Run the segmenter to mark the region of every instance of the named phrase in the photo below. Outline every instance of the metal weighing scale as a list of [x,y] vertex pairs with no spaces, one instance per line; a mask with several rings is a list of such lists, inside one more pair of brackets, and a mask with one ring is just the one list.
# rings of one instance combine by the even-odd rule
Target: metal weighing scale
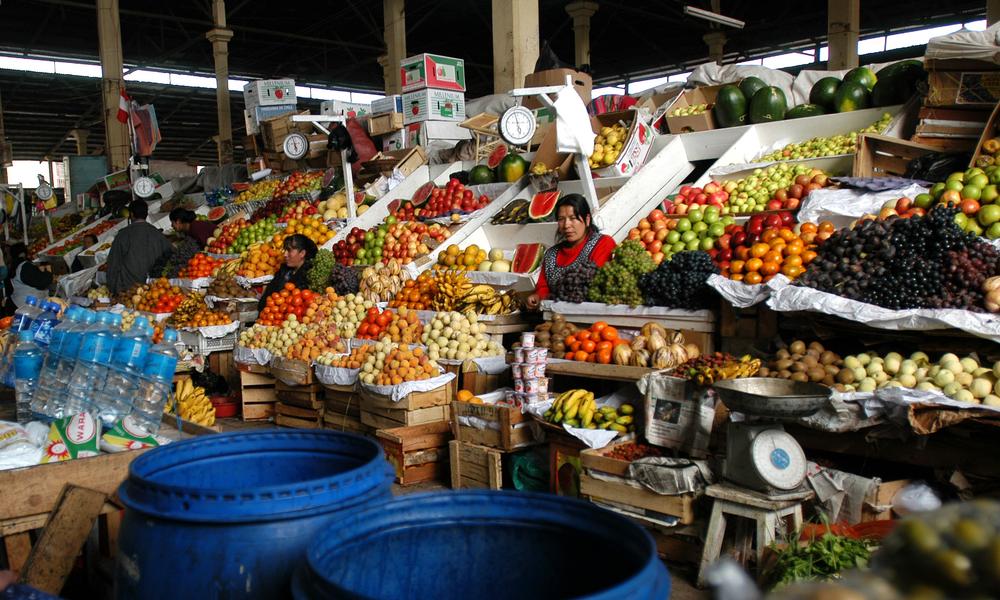
[[786,495],[798,491],[805,478],[807,465],[804,451],[778,420],[789,419],[811,415],[828,402],[833,390],[820,384],[773,378],[745,378],[717,382],[712,385],[722,402],[731,410],[745,414],[749,418],[767,419],[767,422],[729,422],[727,430],[727,452],[722,474],[723,478],[748,489],[774,496]]
[[[347,201],[348,219],[354,219],[357,215],[357,208],[354,191],[353,173],[348,157],[348,149],[340,148],[341,158],[341,166],[343,173],[345,185],[345,195],[351,201]],[[330,136],[331,124],[335,123],[346,128],[347,117],[340,115],[336,116],[326,115],[292,115],[292,121],[309,123],[317,130],[325,135]],[[308,138],[300,132],[294,132],[285,138],[283,145],[283,150],[286,155],[296,160],[300,159],[308,154],[309,148]],[[324,185],[329,185],[326,177],[324,175]],[[300,155],[296,159],[293,154]]]

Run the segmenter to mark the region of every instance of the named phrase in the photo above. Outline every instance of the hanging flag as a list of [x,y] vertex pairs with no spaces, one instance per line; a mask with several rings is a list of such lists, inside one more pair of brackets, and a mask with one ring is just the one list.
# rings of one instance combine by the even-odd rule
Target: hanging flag
[[126,93],[123,86],[120,90],[119,104],[117,114],[117,120],[122,123],[127,123],[129,119],[130,107],[130,99]]

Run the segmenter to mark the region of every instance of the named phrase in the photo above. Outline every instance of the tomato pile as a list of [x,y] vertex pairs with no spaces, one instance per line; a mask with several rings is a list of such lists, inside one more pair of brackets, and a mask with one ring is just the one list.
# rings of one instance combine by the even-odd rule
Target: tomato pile
[[423,332],[423,327],[418,318],[416,312],[403,307],[398,312],[388,309],[381,312],[374,307],[368,310],[365,319],[360,323],[355,337],[362,339],[371,339],[376,340],[387,338],[394,342],[407,344],[414,343],[419,343]]
[[444,188],[436,188],[431,192],[431,196],[423,206],[416,207],[410,202],[403,203],[394,214],[400,221],[434,218],[451,214],[472,212],[486,207],[491,201],[487,195],[480,195],[477,200],[474,192],[466,187],[459,180],[452,178]]
[[301,290],[291,283],[286,283],[283,289],[270,295],[267,299],[264,308],[257,319],[257,323],[263,325],[278,326],[282,324],[288,316],[294,314],[299,321],[306,313],[316,294],[310,290],[306,289]]
[[566,337],[564,343],[567,351],[564,358],[584,362],[595,362],[603,364],[610,364],[612,360],[612,352],[615,345],[629,343],[619,337],[617,329],[602,321],[598,321],[588,329],[581,330]]
[[172,313],[181,303],[186,296],[179,287],[171,286],[167,278],[159,278],[148,284],[139,285],[135,290],[129,293],[130,297],[125,305],[138,310],[157,313]]
[[218,259],[211,257],[204,253],[197,253],[189,260],[187,264],[179,273],[179,277],[193,279],[206,277],[210,277],[216,269],[225,262],[223,259]]
[[779,273],[793,280],[800,276],[816,256],[815,248],[832,234],[835,229],[832,223],[803,223],[796,226],[782,222],[777,215],[754,215],[744,226],[730,225],[725,234],[717,240],[713,258],[720,268],[723,276],[750,284],[766,283]]
[[409,279],[405,281],[402,288],[389,304],[390,308],[404,307],[416,310],[425,310],[429,309],[434,298],[438,292],[437,282],[428,271],[424,271],[415,280]]

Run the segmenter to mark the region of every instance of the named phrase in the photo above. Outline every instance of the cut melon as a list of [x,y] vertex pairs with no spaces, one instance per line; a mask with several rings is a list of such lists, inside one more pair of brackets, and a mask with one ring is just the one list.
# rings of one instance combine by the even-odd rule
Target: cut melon
[[226,211],[224,207],[214,207],[208,211],[207,218],[211,221],[217,221],[224,218],[226,215]]
[[560,195],[558,189],[553,191],[539,192],[534,195],[529,206],[528,213],[531,219],[537,221],[551,221],[555,211],[555,207]]
[[502,160],[508,153],[508,149],[506,145],[500,144],[489,156],[487,160],[487,166],[491,169],[496,169],[500,164]]
[[423,204],[427,202],[436,186],[433,182],[427,182],[419,187],[414,193],[411,199],[412,204],[416,207],[422,206]]
[[518,244],[516,248],[511,267],[511,270],[516,273],[530,273],[537,269],[541,263],[545,250],[545,246],[540,243],[531,243],[527,244]]

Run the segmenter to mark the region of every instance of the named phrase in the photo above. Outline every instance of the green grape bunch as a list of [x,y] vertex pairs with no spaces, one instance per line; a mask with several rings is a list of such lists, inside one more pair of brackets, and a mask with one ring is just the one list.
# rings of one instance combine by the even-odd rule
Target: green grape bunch
[[640,242],[628,239],[617,247],[611,260],[599,269],[591,283],[588,293],[588,300],[610,304],[622,304],[637,306],[643,304],[643,295],[638,285],[639,277],[654,270],[656,266],[651,257]]
[[332,252],[326,249],[320,249],[314,257],[310,268],[307,274],[308,286],[310,290],[321,294],[326,288],[336,261]]

